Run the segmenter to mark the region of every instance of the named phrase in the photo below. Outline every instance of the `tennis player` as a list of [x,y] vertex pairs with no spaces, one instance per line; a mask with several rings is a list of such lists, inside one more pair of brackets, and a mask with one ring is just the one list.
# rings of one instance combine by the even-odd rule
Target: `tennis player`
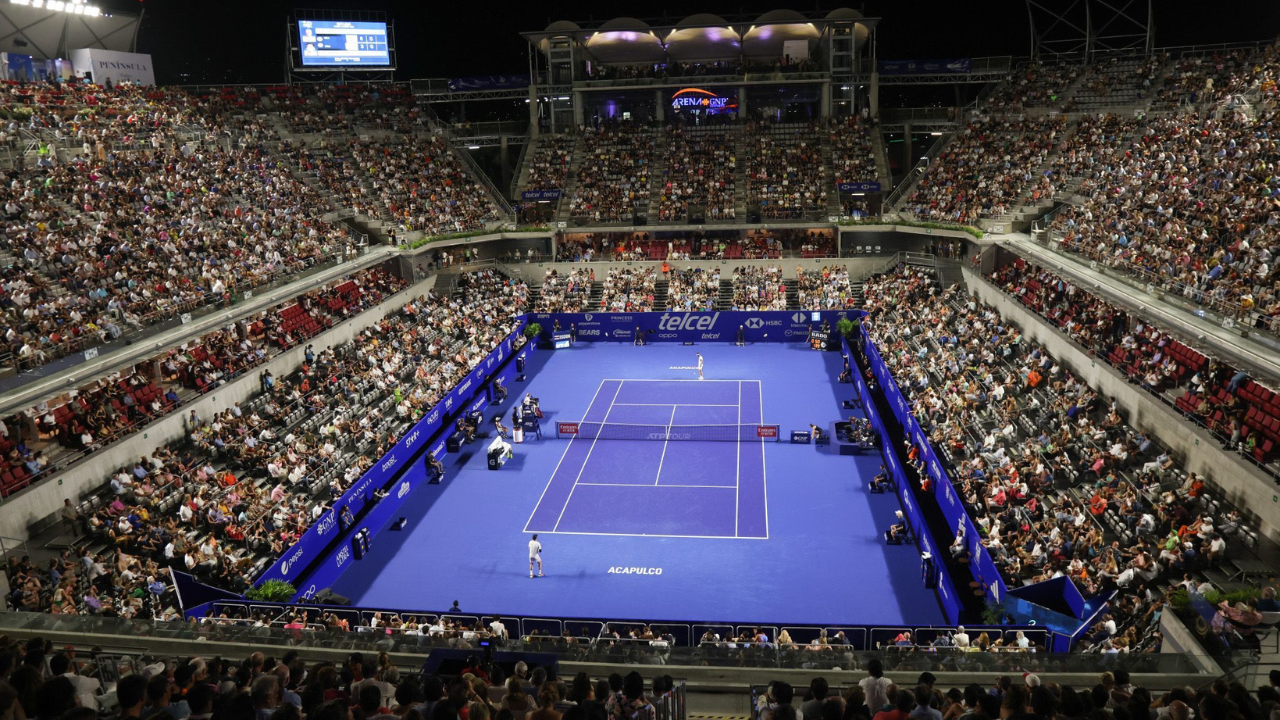
[[701,353],[697,353],[697,360],[698,380],[704,380],[703,372],[704,364],[704,359]]
[[530,577],[534,578],[534,565],[536,561],[538,571],[537,576],[541,577],[543,576],[541,555],[542,547],[541,543],[537,539],[538,535],[534,534],[528,544],[529,554],[529,559]]

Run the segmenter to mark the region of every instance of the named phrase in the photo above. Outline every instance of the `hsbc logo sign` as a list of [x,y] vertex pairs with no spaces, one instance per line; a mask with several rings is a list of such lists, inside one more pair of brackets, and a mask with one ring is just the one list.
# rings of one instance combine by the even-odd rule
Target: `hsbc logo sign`
[[682,330],[697,331],[707,331],[713,329],[721,313],[717,312],[709,316],[686,313],[675,314],[663,313],[659,320],[658,329],[662,331],[678,331]]
[[749,318],[744,323],[747,328],[754,329],[759,329],[763,327],[765,323],[762,319],[758,318]]

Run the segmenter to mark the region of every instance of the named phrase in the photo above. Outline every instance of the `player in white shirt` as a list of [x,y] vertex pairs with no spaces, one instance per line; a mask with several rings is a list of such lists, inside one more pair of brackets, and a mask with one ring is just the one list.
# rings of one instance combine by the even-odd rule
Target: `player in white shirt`
[[704,359],[701,353],[697,353],[697,360],[698,380],[703,380],[704,379],[703,375]]
[[543,574],[541,554],[542,546],[538,539],[536,534],[534,534],[528,544],[530,577],[534,578],[534,565],[536,561],[538,571],[537,576],[542,578]]

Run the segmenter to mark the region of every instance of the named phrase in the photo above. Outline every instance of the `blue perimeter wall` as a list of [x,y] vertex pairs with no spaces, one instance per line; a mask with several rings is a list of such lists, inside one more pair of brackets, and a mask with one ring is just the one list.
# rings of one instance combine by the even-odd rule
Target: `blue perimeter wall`
[[[410,430],[318,519],[288,551],[256,579],[255,586],[274,579],[288,581],[301,588],[295,600],[308,600],[317,590],[331,585],[351,558],[351,539],[359,528],[368,527],[375,534],[399,508],[402,500],[418,484],[426,480],[424,448],[435,439],[431,454],[443,457],[447,433],[440,432],[450,427],[452,417],[489,405],[493,378],[500,378],[507,385],[516,374],[514,358],[527,356],[532,346],[527,344],[513,355],[513,343],[525,327],[523,322]],[[351,527],[342,527],[339,519],[346,508],[358,521]],[[385,490],[389,495],[380,502],[375,501],[374,492]],[[368,508],[369,515],[359,517]]]
[[[515,358],[526,358],[535,346],[528,344],[512,354],[513,343],[529,322],[543,326],[542,338],[549,338],[554,322],[559,319],[563,331],[576,324],[579,341],[633,342],[637,328],[646,332],[648,342],[735,342],[740,325],[748,342],[800,342],[824,320],[834,329],[839,318],[862,319],[866,314],[859,310],[828,310],[820,311],[573,313],[540,313],[523,315],[517,328],[353,486],[347,490],[295,545],[256,579],[255,586],[272,579],[287,580],[300,589],[293,601],[307,601],[320,589],[331,586],[352,558],[352,538],[361,527],[375,534],[399,511],[403,498],[426,479],[425,449],[442,459],[451,418],[489,405],[495,377],[509,387],[517,373]],[[865,323],[860,333],[865,353],[894,416],[920,450],[949,526],[965,526],[974,577],[984,584],[984,592],[993,602],[1012,602],[1015,616],[1037,615],[1041,625],[1068,639],[1080,629],[1078,624],[1066,628],[1065,616],[1054,623],[1047,615],[1058,615],[1022,599],[1008,596],[1003,581],[932,446],[870,338]],[[923,550],[937,559],[939,597],[949,622],[959,622],[961,604],[940,549],[951,544],[931,537],[895,453],[881,451],[899,492],[899,500]],[[863,378],[856,372],[852,374],[868,419],[883,438],[887,436]],[[358,519],[351,527],[341,527],[338,519],[345,507]],[[385,489],[387,496],[375,504],[374,492]],[[844,352],[849,357],[848,342],[841,340]],[[365,517],[358,516],[372,504]]]

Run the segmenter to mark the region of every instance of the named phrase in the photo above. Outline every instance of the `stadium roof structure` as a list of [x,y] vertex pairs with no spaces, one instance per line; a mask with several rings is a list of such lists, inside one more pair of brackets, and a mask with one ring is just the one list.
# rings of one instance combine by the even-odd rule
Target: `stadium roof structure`
[[134,53],[142,16],[115,12],[91,15],[35,7],[30,5],[0,1],[0,51],[28,55],[45,59],[67,58],[72,49],[100,49]]
[[856,21],[855,42],[859,47],[866,42],[880,19],[863,17],[860,12],[847,8],[840,8],[827,13],[809,13],[786,9],[775,10],[756,16],[723,16],[707,13],[697,13],[672,24],[669,20],[645,20],[632,17],[620,17],[597,23],[554,22],[542,31],[520,33],[533,45],[546,53],[550,40],[558,38],[571,38],[584,56],[596,62],[608,64],[630,64],[671,61],[749,59],[776,59],[785,55],[785,42],[798,40],[819,41],[833,25]]

